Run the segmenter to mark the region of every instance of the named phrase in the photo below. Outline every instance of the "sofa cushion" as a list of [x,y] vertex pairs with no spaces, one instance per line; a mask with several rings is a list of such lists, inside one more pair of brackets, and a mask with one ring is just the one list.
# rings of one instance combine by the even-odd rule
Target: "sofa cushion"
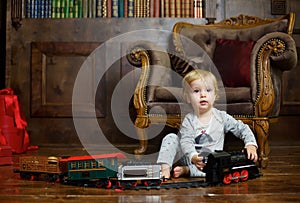
[[153,101],[157,101],[162,102],[162,101],[169,102],[182,102],[184,101],[182,95],[182,88],[178,87],[157,87],[155,90],[155,100]]
[[250,61],[252,48],[255,43],[254,41],[244,41],[225,39],[216,39],[216,46],[214,54],[213,60],[222,78],[225,87],[250,87]]

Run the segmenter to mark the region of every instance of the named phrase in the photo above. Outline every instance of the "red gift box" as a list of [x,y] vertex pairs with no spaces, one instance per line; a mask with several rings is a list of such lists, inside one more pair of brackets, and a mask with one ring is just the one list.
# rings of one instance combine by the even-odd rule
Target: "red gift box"
[[10,146],[13,153],[22,153],[27,151],[29,146],[29,138],[28,134],[26,130],[27,123],[22,113],[18,99],[17,94],[16,96],[11,88],[8,88],[0,90],[0,145],[6,145]]
[[11,148],[10,146],[0,145],[0,165],[11,165],[12,163],[12,153]]
[[14,121],[13,117],[5,115],[0,115],[0,124],[1,128],[9,127],[13,127],[14,125]]
[[[8,128],[3,128],[1,129],[2,133],[6,139],[7,145],[9,145],[11,147],[11,151],[14,153],[22,153],[27,150],[25,150],[24,149],[24,144],[23,146],[24,140],[24,129],[14,128],[16,127],[12,127]],[[27,145],[26,148],[27,149]]]

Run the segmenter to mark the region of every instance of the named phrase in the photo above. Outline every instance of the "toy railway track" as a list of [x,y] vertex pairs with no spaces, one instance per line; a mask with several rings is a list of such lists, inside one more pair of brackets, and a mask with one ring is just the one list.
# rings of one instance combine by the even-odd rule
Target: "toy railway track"
[[[187,188],[191,188],[206,187],[210,185],[209,183],[205,182],[205,180],[193,180],[195,181],[170,182],[166,182],[159,185],[151,185],[147,186],[143,185],[128,185],[123,187],[117,184],[117,182],[112,182],[112,184],[113,186],[107,189],[120,190],[151,190],[156,189],[154,190],[167,189],[174,189]],[[76,182],[72,183],[67,183],[67,185],[71,185],[85,187],[96,188],[99,186],[96,184],[91,182],[81,183]]]
[[194,181],[180,182],[176,182],[164,183],[158,186],[147,186],[139,185],[133,188],[131,187],[125,188],[121,188],[119,189],[128,190],[145,190],[158,189],[156,190],[165,189],[171,189],[192,188],[205,187],[209,186],[209,184],[203,180],[197,180],[199,181]]

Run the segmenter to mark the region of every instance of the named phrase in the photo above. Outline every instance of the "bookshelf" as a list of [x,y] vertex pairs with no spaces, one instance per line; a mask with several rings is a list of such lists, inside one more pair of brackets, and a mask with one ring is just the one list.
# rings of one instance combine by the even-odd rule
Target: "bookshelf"
[[[171,31],[174,24],[179,21],[184,21],[203,24],[207,22],[205,18],[158,18],[154,17],[134,18],[64,18],[26,18],[21,8],[25,1],[19,0],[7,1],[6,36],[6,50],[5,79],[6,87],[11,87],[19,97],[22,108],[28,123],[28,129],[33,144],[44,145],[80,145],[72,118],[72,106],[71,106],[73,86],[78,71],[88,56],[94,51],[96,47],[117,36],[137,30],[152,29]],[[111,97],[115,87],[123,76],[130,71],[132,67],[128,65],[124,59],[120,57],[122,51],[126,50],[129,45],[127,42],[121,45],[120,50],[110,51],[111,44],[107,44],[107,59],[101,62],[108,63],[109,58],[121,58],[113,63],[101,81],[96,108],[98,122],[104,134],[108,135],[107,139],[113,143],[124,144],[138,144],[136,140],[126,137],[116,129],[110,110]],[[159,46],[168,46],[169,38],[157,39]],[[94,81],[88,78],[87,82]],[[149,37],[145,35],[145,41]]]
[[203,0],[12,0],[12,19],[14,27],[18,29],[21,24],[22,19],[26,18],[35,19],[45,19],[49,18],[53,19],[57,18],[61,19],[68,18],[202,18],[206,17],[206,7],[211,8],[211,1]]

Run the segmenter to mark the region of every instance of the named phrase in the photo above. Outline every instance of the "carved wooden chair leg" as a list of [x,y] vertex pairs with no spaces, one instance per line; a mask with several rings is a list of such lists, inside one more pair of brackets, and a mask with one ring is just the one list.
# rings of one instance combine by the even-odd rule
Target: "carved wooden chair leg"
[[266,168],[268,164],[269,148],[268,138],[269,128],[269,121],[265,120],[257,120],[259,121],[255,121],[254,128],[255,126],[255,131],[257,135],[257,140],[259,147],[258,152],[259,150],[259,163],[260,167],[265,168]]
[[139,148],[134,150],[134,152],[136,155],[140,155],[145,153],[147,149],[148,141],[148,137],[146,133],[146,129],[145,128],[141,128],[137,127],[137,133],[139,140]]

